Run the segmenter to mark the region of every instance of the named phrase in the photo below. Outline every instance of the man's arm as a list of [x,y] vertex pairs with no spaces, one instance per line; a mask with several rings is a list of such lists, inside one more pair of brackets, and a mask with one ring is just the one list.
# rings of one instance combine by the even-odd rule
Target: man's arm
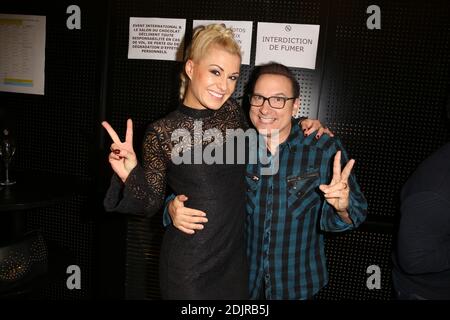
[[398,236],[397,249],[399,264],[405,272],[413,274],[441,272],[439,271],[450,270],[450,217],[449,213],[450,209],[450,203],[437,194],[432,192],[421,192],[410,196],[401,204],[401,218]]
[[164,226],[168,226],[171,222],[176,228],[185,233],[190,234],[194,234],[196,230],[201,230],[204,228],[203,224],[207,222],[206,213],[200,210],[192,209],[184,206],[184,202],[188,200],[188,197],[184,195],[180,195],[176,196],[172,195],[166,199],[165,204],[165,209],[163,215],[163,222]]

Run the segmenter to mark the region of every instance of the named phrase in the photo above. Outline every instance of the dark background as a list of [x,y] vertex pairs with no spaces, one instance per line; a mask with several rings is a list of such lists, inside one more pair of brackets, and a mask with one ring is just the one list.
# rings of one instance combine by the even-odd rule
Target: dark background
[[[319,294],[319,299],[391,300],[390,257],[397,226],[399,190],[414,168],[434,150],[449,140],[450,132],[445,110],[449,85],[449,42],[450,16],[447,1],[425,1],[406,4],[402,1],[363,1],[230,0],[226,1],[124,0],[102,1],[61,1],[47,4],[28,1],[0,2],[0,13],[46,15],[45,96],[0,92],[0,124],[10,128],[16,138],[18,146],[12,169],[18,172],[27,170],[76,176],[80,183],[77,193],[62,203],[28,212],[28,229],[40,229],[50,247],[57,247],[68,255],[70,263],[79,265],[82,272],[82,290],[68,290],[64,280],[48,282],[36,291],[38,297],[56,299],[88,299],[95,298],[158,299],[158,255],[162,231],[160,214],[148,221],[103,212],[102,201],[111,173],[107,159],[110,141],[99,124],[106,118],[123,137],[127,117],[134,119],[136,148],[138,151],[146,124],[167,114],[177,104],[179,61],[127,60],[129,17],[186,18],[188,35],[194,19],[242,20],[253,21],[252,65],[254,64],[257,22],[321,24],[316,70],[298,69],[294,70],[301,84],[302,114],[319,119],[340,136],[351,156],[356,159],[355,173],[369,204],[369,219],[356,231],[328,236],[326,247],[331,283]],[[366,8],[373,3],[381,7],[381,30],[368,30]],[[68,30],[66,9],[71,3],[81,7],[81,30]],[[368,290],[366,268],[377,264],[381,269],[381,289]],[[251,66],[243,66],[236,96],[242,94]]]

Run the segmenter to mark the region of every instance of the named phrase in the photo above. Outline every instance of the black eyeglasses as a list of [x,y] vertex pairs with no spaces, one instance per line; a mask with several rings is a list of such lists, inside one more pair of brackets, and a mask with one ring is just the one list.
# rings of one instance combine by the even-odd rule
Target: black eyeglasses
[[280,96],[276,96],[266,97],[260,95],[250,94],[249,96],[250,104],[253,106],[257,107],[261,107],[264,103],[267,99],[268,100],[270,107],[274,108],[275,109],[280,109],[284,108],[285,105],[288,100],[292,100],[297,99],[294,97],[288,98]]

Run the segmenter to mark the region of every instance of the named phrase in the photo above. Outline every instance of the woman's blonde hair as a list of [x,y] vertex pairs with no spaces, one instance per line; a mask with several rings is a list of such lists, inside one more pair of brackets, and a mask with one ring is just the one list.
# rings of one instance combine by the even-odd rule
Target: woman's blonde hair
[[[238,43],[235,41],[233,32],[231,28],[226,28],[225,24],[212,24],[198,27],[194,30],[192,41],[189,47],[187,48],[184,61],[185,64],[189,59],[195,62],[199,61],[206,53],[209,48],[213,45],[217,45],[231,54],[237,54],[241,59],[241,49]],[[180,100],[183,100],[188,85],[189,79],[185,71],[184,67],[180,75],[181,81],[179,93]]]

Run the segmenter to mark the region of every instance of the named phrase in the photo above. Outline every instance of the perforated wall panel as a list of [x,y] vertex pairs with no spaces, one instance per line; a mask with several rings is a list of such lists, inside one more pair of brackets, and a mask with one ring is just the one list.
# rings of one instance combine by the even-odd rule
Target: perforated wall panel
[[[391,266],[392,234],[385,233],[361,231],[357,230],[343,234],[331,234],[327,236],[326,245],[327,264],[330,278],[328,285],[319,292],[317,299],[324,300],[387,300],[392,299],[391,270]],[[368,278],[374,274],[373,267],[379,268],[380,284],[380,289],[372,288],[374,280]],[[367,284],[369,279],[369,287]]]
[[[13,165],[13,170],[36,170],[56,174],[63,174],[75,176],[88,184],[95,178],[92,171],[92,165],[95,161],[93,151],[99,147],[92,139],[96,124],[99,96],[99,59],[98,42],[99,28],[97,24],[102,18],[102,2],[79,1],[78,5],[82,8],[82,30],[68,30],[66,26],[67,8],[73,2],[61,1],[54,3],[24,1],[6,2],[1,1],[0,12],[4,13],[42,15],[46,16],[45,83],[45,96],[0,92],[1,107],[6,109],[9,119],[5,121],[10,125],[17,140],[17,150]],[[65,247],[70,255],[76,257],[71,261],[82,268],[83,286],[82,290],[68,290],[65,282],[60,282],[43,289],[42,297],[53,299],[87,298],[92,296],[93,251],[95,247],[93,243],[94,228],[92,219],[81,220],[81,216],[85,214],[86,195],[69,198],[60,205],[30,212],[28,227],[32,229],[42,229],[45,240],[54,243],[56,247]],[[67,266],[59,266],[58,272],[65,272]]]
[[[14,163],[14,169],[31,169],[77,176],[87,183],[94,183],[99,174],[94,170],[97,163],[107,166],[106,157],[99,159],[99,148],[108,149],[110,141],[103,131],[103,139],[96,140],[103,114],[120,135],[124,135],[126,118],[134,119],[136,149],[138,153],[146,125],[173,110],[178,102],[178,76],[182,66],[180,62],[127,59],[129,17],[186,18],[188,32],[194,19],[240,20],[253,21],[253,42],[250,66],[243,66],[235,97],[240,97],[254,63],[257,22],[321,24],[316,70],[294,69],[301,86],[301,114],[319,118],[339,136],[356,163],[354,170],[369,203],[369,217],[363,228],[353,232],[327,236],[327,254],[329,259],[330,283],[319,295],[318,299],[391,299],[390,257],[398,212],[398,197],[401,186],[416,166],[434,150],[449,139],[450,133],[443,107],[448,99],[449,77],[450,11],[446,1],[427,1],[421,4],[406,4],[402,1],[376,1],[381,9],[381,30],[368,30],[366,25],[368,1],[233,0],[229,1],[116,0],[110,2],[110,12],[104,2],[79,1],[82,13],[82,30],[70,31],[65,27],[69,2],[60,1],[50,7],[27,2],[1,3],[0,8],[3,13],[37,14],[47,15],[46,80],[45,96],[0,93],[1,107],[13,115],[12,127],[18,142],[17,156]],[[84,291],[67,291],[62,283],[43,290],[43,296],[54,298],[84,298],[92,296],[94,281],[95,230],[91,216],[85,214],[88,195],[77,195],[63,203],[47,209],[34,210],[30,213],[29,228],[40,228],[50,242],[68,249],[69,257],[83,268]],[[158,259],[161,236],[161,214],[150,220],[129,219],[126,258],[125,294],[127,298],[159,299]],[[367,267],[373,264],[380,266],[382,274],[381,290],[367,290]],[[109,28],[108,60],[101,54],[102,32],[107,16],[111,21]],[[100,90],[102,72],[104,77],[105,93]],[[105,111],[100,102],[103,93],[105,98]]]
[[449,134],[444,108],[449,80],[449,6],[445,1],[429,1],[421,3],[407,4],[400,2],[377,2],[381,9],[382,30],[370,30],[365,26],[368,14],[364,14],[369,4],[364,1],[332,1],[329,42],[327,46],[328,56],[319,117],[338,133],[356,161],[355,170],[369,203],[370,215],[391,218],[397,214],[399,190],[415,167],[434,150],[448,140]]
[[[39,291],[32,293],[35,297],[47,299],[80,299],[93,298],[94,275],[93,274],[94,246],[93,231],[94,225],[87,215],[87,212],[81,213],[85,210],[90,210],[86,206],[86,196],[74,196],[66,201],[62,204],[55,205],[45,209],[38,209],[30,210],[27,214],[27,224],[29,229],[36,230],[40,230],[44,237],[49,248],[49,261],[51,261],[50,269],[52,273],[48,284],[39,289]],[[66,283],[68,277],[67,268],[71,265],[76,265],[80,267],[81,283],[82,290],[68,290]]]
[[[327,243],[327,254],[330,258],[330,284],[318,297],[325,299],[393,299],[390,273],[391,265],[390,260],[399,214],[399,197],[401,187],[417,165],[433,151],[449,139],[449,128],[444,106],[448,96],[449,74],[449,7],[445,1],[437,1],[409,4],[402,2],[377,2],[381,9],[382,30],[367,30],[366,23],[367,15],[363,14],[371,3],[363,1],[332,1],[324,79],[322,86],[319,114],[321,120],[328,124],[340,136],[351,156],[356,159],[355,171],[359,182],[368,200],[369,213],[364,232],[356,232],[344,237],[331,238]],[[369,276],[365,269],[372,263],[379,266],[382,272],[381,290],[368,290],[364,282]],[[380,224],[391,227],[383,231],[373,229]]]

